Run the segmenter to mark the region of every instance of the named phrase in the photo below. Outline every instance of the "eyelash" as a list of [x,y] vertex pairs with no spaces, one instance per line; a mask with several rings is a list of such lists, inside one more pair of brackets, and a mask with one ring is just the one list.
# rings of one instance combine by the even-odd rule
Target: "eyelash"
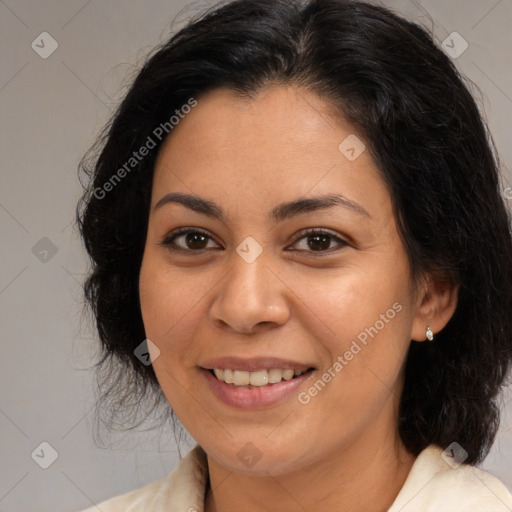
[[[307,252],[319,257],[331,254],[340,250],[345,247],[351,246],[348,242],[340,238],[329,231],[314,228],[310,228],[301,232],[298,238],[292,243],[295,244],[302,239],[317,235],[330,237],[330,239],[339,242],[340,247],[333,251],[332,248],[325,250],[317,251],[309,250],[298,252]],[[173,246],[173,241],[180,236],[185,234],[192,233],[201,234],[215,241],[206,231],[198,228],[182,228],[175,232],[167,235],[159,245],[165,246],[169,250],[174,252],[195,253],[202,253],[210,249],[201,249],[197,250],[187,249],[180,247]]]

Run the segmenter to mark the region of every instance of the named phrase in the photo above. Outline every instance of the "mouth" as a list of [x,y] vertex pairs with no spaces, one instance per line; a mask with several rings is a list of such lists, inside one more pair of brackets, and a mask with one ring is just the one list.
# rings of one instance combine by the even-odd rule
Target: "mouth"
[[278,368],[262,369],[254,371],[250,371],[225,368],[214,368],[208,370],[216,379],[235,388],[249,389],[266,387],[281,383],[283,381],[289,381],[297,378],[314,370],[314,367],[304,367],[299,369],[294,369],[288,368],[284,369]]
[[307,385],[316,375],[316,368],[309,362],[287,359],[265,355],[258,356],[254,355],[250,358],[244,358],[237,356],[226,356],[209,359],[201,362],[199,369],[208,390],[221,402],[231,407],[249,410],[260,410],[283,405],[288,401],[294,399],[301,388]]

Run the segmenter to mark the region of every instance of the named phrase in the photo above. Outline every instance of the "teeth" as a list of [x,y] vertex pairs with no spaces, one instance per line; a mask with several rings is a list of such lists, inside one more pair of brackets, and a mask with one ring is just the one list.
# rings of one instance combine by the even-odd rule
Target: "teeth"
[[248,385],[250,380],[250,376],[248,371],[244,371],[234,370],[234,383],[237,387],[238,386]]
[[283,379],[287,380],[291,380],[293,378],[294,374],[294,370],[290,369],[287,369],[282,372],[283,378]]
[[255,386],[264,386],[268,384],[268,374],[267,370],[262,370],[260,371],[252,372],[248,372],[249,374],[249,381],[250,385]]
[[280,369],[260,370],[252,372],[239,370],[223,369],[216,369],[213,370],[218,380],[222,381],[228,384],[232,384],[235,386],[245,386],[249,385],[257,387],[260,387],[281,382],[281,380],[290,380],[295,376],[299,376],[306,372],[306,369],[297,370],[289,369]]
[[282,379],[282,370],[278,369],[271,369],[268,371],[269,383],[277,383],[281,381]]

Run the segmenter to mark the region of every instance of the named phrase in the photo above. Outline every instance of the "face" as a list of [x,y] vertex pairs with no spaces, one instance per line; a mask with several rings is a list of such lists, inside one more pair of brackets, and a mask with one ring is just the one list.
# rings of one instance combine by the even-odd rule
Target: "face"
[[254,99],[243,99],[224,88],[207,93],[173,130],[160,152],[156,163],[146,244],[140,275],[140,302],[147,338],[154,344],[153,363],[160,386],[174,411],[197,442],[221,465],[239,472],[284,474],[326,460],[358,446],[376,450],[383,440],[397,438],[397,409],[402,387],[404,360],[410,343],[416,305],[407,256],[397,230],[390,195],[361,139],[350,124],[329,117],[330,105],[313,93],[289,86],[274,86],[258,93]]

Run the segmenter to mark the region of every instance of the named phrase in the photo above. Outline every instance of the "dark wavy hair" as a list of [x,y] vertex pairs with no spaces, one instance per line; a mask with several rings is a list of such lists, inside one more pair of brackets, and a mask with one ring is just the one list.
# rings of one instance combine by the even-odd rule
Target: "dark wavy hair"
[[[94,315],[103,351],[97,366],[103,405],[115,419],[122,413],[144,410],[145,415],[164,400],[151,365],[143,365],[134,352],[145,338],[138,293],[138,281],[146,236],[154,163],[164,137],[154,136],[165,127],[172,137],[168,120],[193,98],[199,101],[204,93],[220,86],[251,98],[266,86],[289,84],[312,91],[332,105],[332,114],[342,116],[359,130],[390,191],[399,230],[410,261],[413,282],[428,272],[460,284],[458,304],[453,317],[432,343],[411,343],[407,358],[399,418],[399,434],[407,449],[416,454],[432,443],[444,448],[456,440],[468,453],[467,463],[481,462],[491,447],[499,425],[499,396],[512,362],[512,241],[510,217],[502,196],[497,152],[471,92],[472,83],[461,77],[450,58],[437,46],[428,30],[378,6],[355,0],[238,0],[217,5],[193,19],[148,57],[102,135],[79,165],[89,178],[77,208],[77,225],[93,265],[84,284],[85,298]],[[151,138],[155,145],[146,156],[130,160]]]

